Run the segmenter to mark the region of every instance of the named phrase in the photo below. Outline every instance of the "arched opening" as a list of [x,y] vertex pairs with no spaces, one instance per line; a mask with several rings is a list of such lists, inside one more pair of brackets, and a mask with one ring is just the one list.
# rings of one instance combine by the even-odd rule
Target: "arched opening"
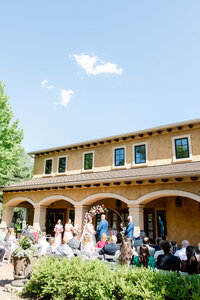
[[71,219],[73,224],[74,224],[75,215],[74,204],[73,206],[74,201],[71,199],[64,196],[54,195],[56,196],[51,196],[42,200],[39,204],[46,207],[46,223],[45,221],[46,232],[49,234],[54,235],[54,227],[59,219],[61,219],[63,226],[64,226],[68,219]]
[[[128,222],[128,207],[126,203],[117,198],[101,198],[97,200],[95,199],[90,199],[88,205],[88,210],[89,210],[94,206],[100,205],[104,204],[108,211],[104,214],[106,214],[106,218],[109,224],[109,233],[110,235],[115,234],[120,230],[120,226],[121,222],[124,226],[127,226]],[[101,219],[101,215],[98,214],[93,217],[93,225],[96,230]]]
[[163,236],[170,241],[175,240],[180,245],[182,240],[187,239],[193,245],[197,245],[200,240],[200,233],[199,229],[200,223],[200,203],[188,197],[176,195],[170,196],[164,196],[156,197],[156,199],[147,199],[143,202],[144,206],[144,228],[147,234],[153,242],[157,236]]

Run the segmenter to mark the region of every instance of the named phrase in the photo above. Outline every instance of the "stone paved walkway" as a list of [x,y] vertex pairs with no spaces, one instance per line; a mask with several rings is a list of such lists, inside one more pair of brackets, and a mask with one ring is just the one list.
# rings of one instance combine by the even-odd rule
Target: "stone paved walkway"
[[21,298],[7,292],[5,292],[3,291],[5,284],[9,284],[14,279],[13,276],[13,266],[10,264],[4,263],[0,263],[0,300],[17,300],[21,299]]

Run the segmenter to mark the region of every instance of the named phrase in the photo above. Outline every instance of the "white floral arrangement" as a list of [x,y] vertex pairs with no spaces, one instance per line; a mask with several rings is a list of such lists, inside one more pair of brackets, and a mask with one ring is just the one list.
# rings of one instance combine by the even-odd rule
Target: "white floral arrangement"
[[83,227],[81,228],[84,228],[86,224],[87,224],[89,219],[93,218],[95,215],[104,213],[108,211],[104,204],[100,205],[94,206],[87,212],[86,212],[83,223]]

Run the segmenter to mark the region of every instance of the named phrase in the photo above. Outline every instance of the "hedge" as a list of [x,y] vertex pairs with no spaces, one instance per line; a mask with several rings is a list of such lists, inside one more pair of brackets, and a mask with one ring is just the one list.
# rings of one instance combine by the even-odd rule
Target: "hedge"
[[148,269],[122,266],[118,266],[111,270],[110,265],[100,261],[82,261],[81,258],[74,258],[70,260],[64,258],[60,261],[53,257],[49,258],[41,258],[35,265],[31,278],[25,286],[25,292],[27,296],[37,299],[51,299],[55,300],[74,299],[94,299],[99,300],[110,299],[153,299],[157,300],[166,299],[200,299],[200,277],[196,275],[190,276],[182,276],[171,272],[166,275],[160,272],[154,272]]

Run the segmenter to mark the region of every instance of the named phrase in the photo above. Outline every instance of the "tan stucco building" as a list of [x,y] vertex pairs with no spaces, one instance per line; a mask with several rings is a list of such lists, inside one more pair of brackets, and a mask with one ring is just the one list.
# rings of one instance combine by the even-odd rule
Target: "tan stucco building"
[[[139,235],[139,229],[144,229],[152,240],[160,234],[159,216],[164,223],[164,234],[170,240],[175,240],[179,243],[184,239],[188,239],[194,245],[200,241],[200,119],[186,122],[178,123],[121,135],[104,138],[71,145],[31,152],[30,155],[35,155],[33,179],[2,188],[3,192],[3,213],[2,226],[10,226],[12,221],[14,207],[19,206],[28,208],[28,223],[46,230],[51,234],[57,218],[61,218],[64,224],[69,217],[81,231],[82,222],[86,211],[92,206],[102,203],[108,208],[107,217],[111,228],[119,228],[121,222],[127,223],[127,216],[132,215],[135,226],[135,236]],[[95,227],[99,217],[96,216],[93,220]]]

